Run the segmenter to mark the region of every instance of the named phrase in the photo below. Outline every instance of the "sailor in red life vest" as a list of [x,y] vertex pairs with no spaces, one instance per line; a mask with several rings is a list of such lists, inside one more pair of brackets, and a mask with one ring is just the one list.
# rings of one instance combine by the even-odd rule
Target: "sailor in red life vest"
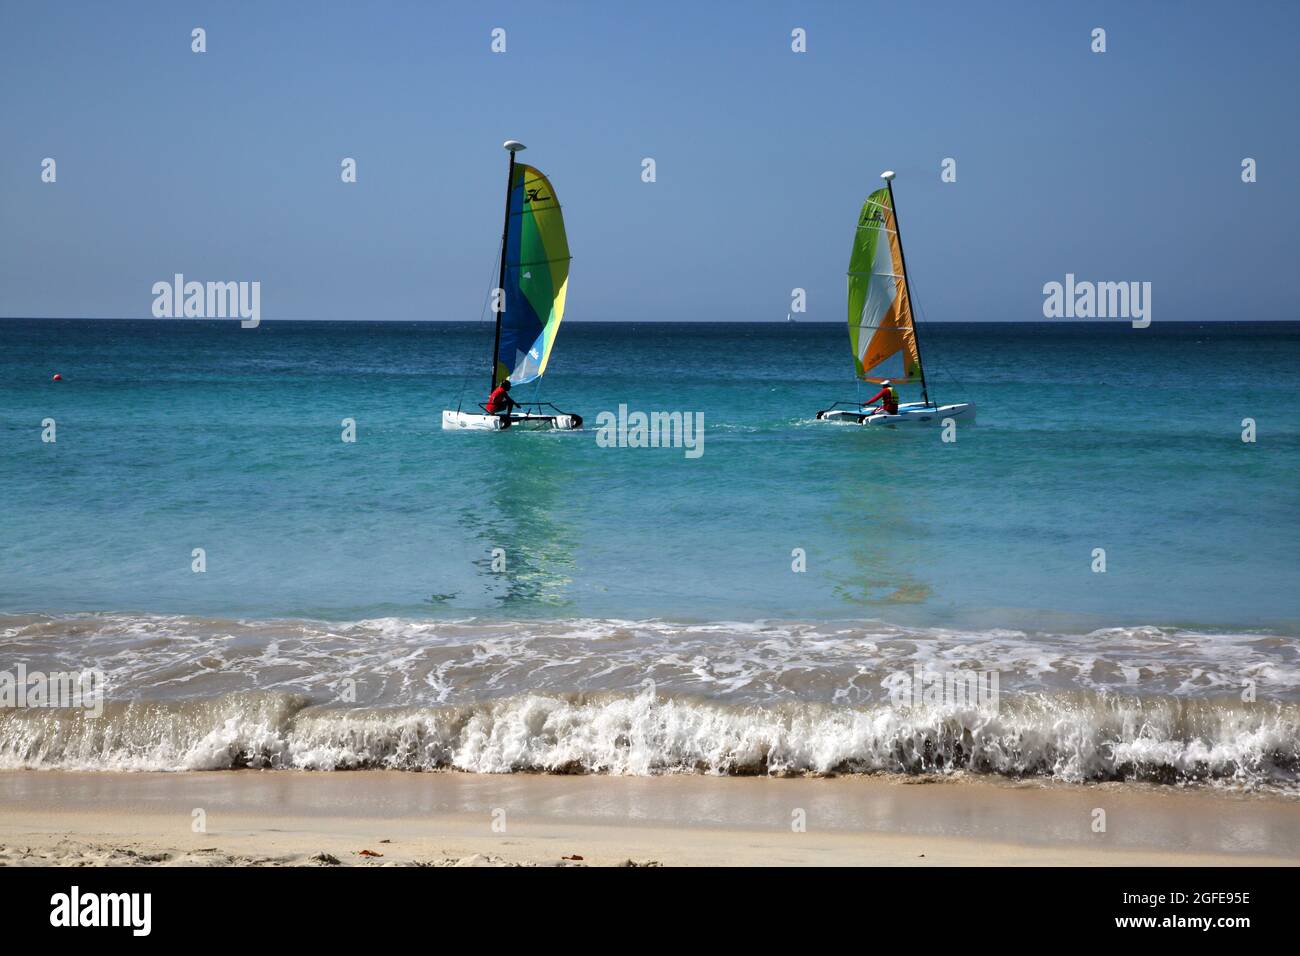
[[883,399],[883,409],[885,413],[892,415],[898,414],[899,396],[897,391],[892,385],[890,380],[886,379],[881,383],[882,387],[878,393],[863,404],[870,405],[879,400]]
[[518,405],[509,395],[511,384],[508,378],[502,381],[491,393],[485,408],[489,414],[507,414]]

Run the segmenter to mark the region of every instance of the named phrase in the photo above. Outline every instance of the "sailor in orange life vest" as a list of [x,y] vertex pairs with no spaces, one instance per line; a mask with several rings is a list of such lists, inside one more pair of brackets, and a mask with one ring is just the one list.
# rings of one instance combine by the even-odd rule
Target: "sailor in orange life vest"
[[883,412],[892,415],[898,415],[899,395],[896,389],[892,385],[890,380],[887,379],[881,382],[882,388],[877,394],[863,403],[864,406],[872,404],[878,400],[883,399]]
[[502,381],[491,393],[486,404],[486,409],[489,414],[507,415],[517,404],[509,395],[511,384],[508,378]]

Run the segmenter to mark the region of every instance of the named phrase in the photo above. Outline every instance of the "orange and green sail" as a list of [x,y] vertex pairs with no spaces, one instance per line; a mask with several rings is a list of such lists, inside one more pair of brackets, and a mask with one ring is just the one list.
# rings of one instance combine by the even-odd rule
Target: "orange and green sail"
[[570,257],[561,209],[554,190],[546,176],[532,166],[520,163],[512,165],[503,269],[504,311],[500,317],[494,384],[508,377],[514,386],[532,381],[543,376],[564,312]]
[[870,194],[864,204],[858,220],[848,272],[848,324],[858,379],[876,383],[889,379],[893,384],[923,382],[914,322],[891,192],[887,185]]

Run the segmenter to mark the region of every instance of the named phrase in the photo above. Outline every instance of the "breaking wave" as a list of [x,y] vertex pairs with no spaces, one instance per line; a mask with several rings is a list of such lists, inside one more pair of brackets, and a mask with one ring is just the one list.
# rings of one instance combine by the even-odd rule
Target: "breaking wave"
[[638,775],[686,771],[721,775],[968,772],[1087,781],[1210,782],[1293,791],[1300,776],[1300,711],[1295,704],[1239,704],[1213,700],[1141,699],[1094,693],[1005,695],[997,707],[849,707],[821,704],[734,705],[646,692],[634,694],[521,695],[474,704],[370,709],[314,705],[301,695],[241,692],[203,700],[109,704],[99,718],[68,710],[0,711],[0,768],[156,771],[243,768],[334,770],[377,768],[416,771],[599,773]]
[[[791,774],[964,772],[1085,781],[1203,782],[1300,791],[1300,638],[1261,632],[1212,633],[1177,627],[1138,626],[1068,634],[1007,629],[910,628],[874,621],[681,622],[584,618],[510,621],[383,618],[346,623],[304,619],[250,620],[117,613],[0,615],[0,767],[112,770],[193,770],[239,768],[457,770],[473,772]],[[104,682],[103,714],[5,705],[5,685],[17,668],[54,672],[98,671]],[[998,693],[991,698],[897,695],[917,674],[992,673]]]

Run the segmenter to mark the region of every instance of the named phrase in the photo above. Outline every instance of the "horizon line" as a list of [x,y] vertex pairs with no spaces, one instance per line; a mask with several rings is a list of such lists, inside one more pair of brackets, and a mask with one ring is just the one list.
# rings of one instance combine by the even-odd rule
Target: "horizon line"
[[[719,324],[820,325],[843,326],[847,320],[804,319],[792,321],[777,319],[567,319],[565,324],[613,325],[632,324]],[[0,322],[19,321],[62,321],[214,323],[233,323],[241,321],[238,317],[220,318],[190,317],[54,316],[0,316]],[[988,324],[1061,325],[1089,325],[1126,324],[1131,320],[1119,318],[1064,319],[1008,319],[924,320],[918,325],[984,325]],[[464,325],[491,324],[485,319],[345,319],[278,318],[259,320],[259,325],[269,323],[459,324]],[[1300,323],[1298,317],[1277,319],[1257,318],[1219,319],[1165,319],[1162,324],[1197,324]]]

